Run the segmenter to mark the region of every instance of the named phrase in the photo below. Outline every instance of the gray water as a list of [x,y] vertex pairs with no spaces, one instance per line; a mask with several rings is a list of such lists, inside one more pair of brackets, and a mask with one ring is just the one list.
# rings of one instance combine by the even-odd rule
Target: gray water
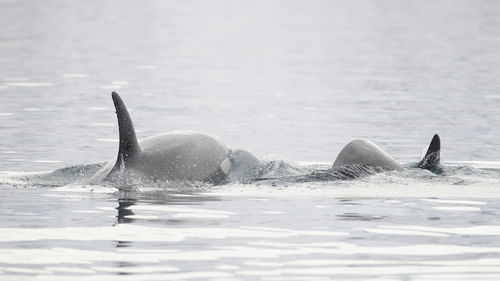
[[[0,0],[0,280],[276,280],[500,280],[500,129],[500,3],[493,1],[363,1],[18,1]],[[302,183],[277,179],[246,183],[233,182],[219,186],[197,183],[170,183],[129,187],[84,184],[86,179],[105,162],[116,157],[118,132],[110,92],[118,91],[129,108],[139,138],[177,129],[191,129],[214,135],[230,147],[248,149],[266,163],[267,173],[275,178],[329,167],[342,147],[351,139],[364,138],[376,143],[409,168],[399,172],[387,172],[348,181],[317,181]],[[411,168],[435,132],[441,134],[443,174]]]

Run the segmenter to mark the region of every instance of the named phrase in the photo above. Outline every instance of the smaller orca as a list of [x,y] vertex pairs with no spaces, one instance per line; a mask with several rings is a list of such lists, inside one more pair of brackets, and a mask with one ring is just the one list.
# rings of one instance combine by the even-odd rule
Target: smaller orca
[[[341,151],[337,157],[333,165],[333,168],[356,165],[382,168],[385,170],[401,170],[404,168],[398,163],[393,158],[374,143],[361,139],[357,139],[347,144]],[[423,157],[419,162],[417,166],[418,168],[430,170],[436,169],[440,164],[440,138],[436,133],[430,143]]]
[[[293,177],[293,181],[303,182],[318,181],[345,180],[349,180],[386,171],[397,170],[403,170],[403,166],[395,161],[391,156],[375,144],[366,140],[358,139],[348,143],[340,152],[331,168],[314,171],[308,174],[297,177]],[[433,138],[425,153],[423,158],[415,165],[410,165],[410,167],[425,169],[435,173],[440,171],[440,139],[436,133]]]

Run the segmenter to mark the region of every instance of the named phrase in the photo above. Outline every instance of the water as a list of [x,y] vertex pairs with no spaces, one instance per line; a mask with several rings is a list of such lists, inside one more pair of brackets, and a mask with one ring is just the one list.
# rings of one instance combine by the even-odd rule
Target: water
[[[493,1],[195,1],[4,1],[0,1],[0,184],[0,280],[94,280],[417,280],[498,280],[500,276],[500,188],[499,106],[500,102],[500,4]],[[265,162],[268,180],[212,186],[198,183],[166,183],[123,188],[84,184],[103,163],[116,157],[118,132],[110,92],[119,91],[130,110],[139,138],[177,129],[192,129],[215,135],[230,147],[248,149]],[[374,141],[406,166],[417,160],[435,132],[442,136],[443,173],[438,175],[418,169],[381,173],[353,180],[298,182],[278,178],[329,167],[345,143],[359,137]]]

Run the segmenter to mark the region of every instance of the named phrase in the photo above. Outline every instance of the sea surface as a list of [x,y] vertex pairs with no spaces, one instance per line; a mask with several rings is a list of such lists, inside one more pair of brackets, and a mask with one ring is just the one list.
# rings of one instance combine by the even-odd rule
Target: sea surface
[[[292,0],[74,1],[0,0],[0,280],[201,280],[222,281],[251,280],[387,280],[414,281],[449,280],[500,280],[500,25],[500,2],[481,0],[376,0]],[[262,180],[233,182],[217,186],[201,183],[173,182],[126,186],[88,184],[88,179],[108,161],[116,159],[118,131],[110,92],[118,91],[129,108],[139,139],[172,130],[196,130],[215,136],[229,147],[247,149],[263,161]],[[357,137],[375,142],[405,166],[405,170],[379,173],[355,179],[299,182],[288,179],[330,167],[344,145]],[[412,168],[435,133],[441,135],[441,173]]]

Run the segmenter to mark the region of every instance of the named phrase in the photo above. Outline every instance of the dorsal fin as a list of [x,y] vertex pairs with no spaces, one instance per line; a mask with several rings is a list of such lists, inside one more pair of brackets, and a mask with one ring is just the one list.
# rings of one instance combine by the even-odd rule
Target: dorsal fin
[[119,131],[119,149],[118,154],[117,161],[113,169],[114,170],[121,167],[122,164],[126,166],[126,163],[132,159],[141,152],[141,150],[135,134],[133,124],[127,109],[120,96],[116,92],[112,92],[112,97],[116,111],[118,121]]
[[418,165],[418,168],[426,169],[430,170],[438,167],[440,163],[440,137],[436,134],[435,134],[430,143],[424,156]]

